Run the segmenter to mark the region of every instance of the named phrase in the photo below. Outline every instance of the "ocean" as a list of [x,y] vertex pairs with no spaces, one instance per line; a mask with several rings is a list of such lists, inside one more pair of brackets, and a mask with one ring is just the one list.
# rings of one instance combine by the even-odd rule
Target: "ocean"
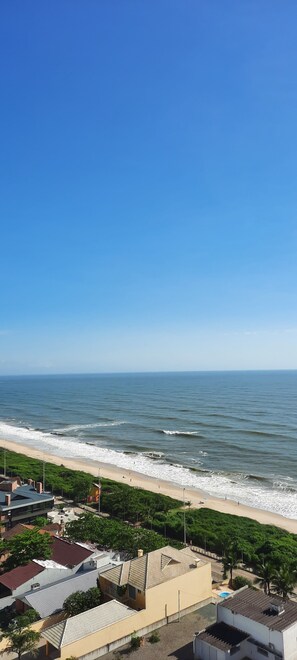
[[247,505],[275,512],[291,518],[297,518],[297,371],[278,372],[212,372],[182,373],[0,377],[0,438],[18,442],[61,457],[67,457],[104,462],[173,482],[183,487],[198,488],[214,496],[231,499]]

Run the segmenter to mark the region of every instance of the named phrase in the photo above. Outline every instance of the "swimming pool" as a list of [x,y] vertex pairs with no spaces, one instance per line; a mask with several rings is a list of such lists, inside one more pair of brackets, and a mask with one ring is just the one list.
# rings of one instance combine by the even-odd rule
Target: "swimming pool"
[[225,591],[223,592],[222,592],[218,595],[222,598],[226,598],[231,595],[230,592]]

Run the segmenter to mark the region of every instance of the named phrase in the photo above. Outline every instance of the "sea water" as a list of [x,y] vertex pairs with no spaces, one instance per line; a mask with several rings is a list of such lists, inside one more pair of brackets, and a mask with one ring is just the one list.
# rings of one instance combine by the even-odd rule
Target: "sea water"
[[297,519],[297,371],[281,372],[218,372],[190,373],[0,377],[0,437],[27,445],[64,458],[69,457],[107,463],[173,482],[182,488],[198,488],[212,495],[229,498],[251,506],[268,510]]

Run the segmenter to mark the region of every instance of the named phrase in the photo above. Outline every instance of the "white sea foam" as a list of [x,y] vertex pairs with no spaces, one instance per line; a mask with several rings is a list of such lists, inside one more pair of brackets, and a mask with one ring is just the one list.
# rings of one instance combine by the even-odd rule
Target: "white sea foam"
[[274,512],[290,518],[297,519],[297,492],[289,493],[285,490],[267,488],[259,483],[251,484],[242,479],[213,472],[198,472],[185,468],[154,460],[143,454],[135,454],[131,455],[94,445],[90,445],[75,438],[65,438],[40,431],[33,430],[0,423],[0,437],[21,444],[34,447],[41,451],[53,454],[64,458],[69,457],[88,460],[110,464],[128,470],[133,470],[148,476],[172,482],[183,488],[196,488],[215,496],[234,500],[253,507]]
[[110,427],[119,426],[125,424],[125,421],[113,421],[109,422],[100,422],[85,424],[70,425],[62,428],[59,428],[53,429],[53,432],[66,433],[75,431],[95,428],[106,427]]
[[199,436],[199,432],[195,431],[185,431],[173,430],[175,431],[167,430],[162,430],[163,433],[167,435],[178,436]]

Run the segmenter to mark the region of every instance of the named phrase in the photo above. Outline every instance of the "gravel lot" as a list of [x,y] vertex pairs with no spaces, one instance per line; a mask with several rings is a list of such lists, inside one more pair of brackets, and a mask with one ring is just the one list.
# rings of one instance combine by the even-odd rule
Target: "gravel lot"
[[193,660],[192,643],[194,633],[203,629],[215,620],[215,606],[210,604],[200,609],[195,612],[181,618],[180,622],[171,623],[159,629],[160,641],[154,644],[150,644],[148,640],[149,635],[146,636],[144,646],[135,651],[131,652],[129,645],[111,653],[101,656],[101,660],[125,660],[129,658],[132,660],[162,660],[168,658],[179,660]]

